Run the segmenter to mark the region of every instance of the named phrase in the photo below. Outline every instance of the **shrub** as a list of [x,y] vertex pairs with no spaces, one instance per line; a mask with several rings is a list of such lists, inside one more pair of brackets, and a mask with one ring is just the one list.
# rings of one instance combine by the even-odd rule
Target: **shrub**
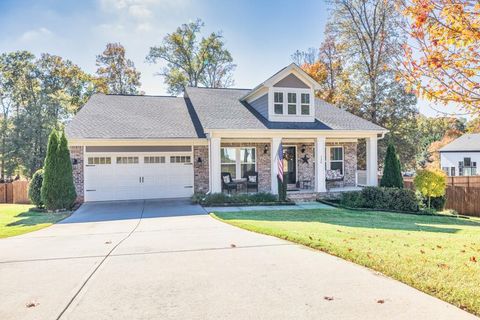
[[394,145],[390,143],[387,148],[387,150],[384,165],[383,175],[380,182],[380,187],[392,187],[403,188],[403,178],[401,172],[401,167],[398,155],[397,156],[396,150]]
[[64,133],[62,133],[60,138],[59,145],[57,152],[58,166],[58,171],[57,173],[59,177],[58,179],[59,183],[58,188],[58,202],[59,206],[58,209],[68,209],[72,207],[75,201],[76,197],[76,193],[74,183],[73,181],[72,166],[68,144],[66,137]]
[[54,210],[59,208],[58,197],[58,173],[57,175],[58,167],[57,159],[58,141],[58,135],[56,130],[54,129],[51,133],[49,137],[46,156],[44,164],[44,170],[43,183],[41,189],[41,195],[42,201],[48,210]]
[[389,210],[395,210],[409,212],[419,212],[419,200],[411,189],[371,187],[366,187],[359,191],[343,193],[340,200],[340,204],[348,207],[357,208],[365,208]]
[[[443,211],[445,207],[446,202],[446,198],[445,196],[442,196],[438,197],[432,197],[430,203],[431,201],[431,208],[435,209],[437,211]],[[428,198],[423,198],[424,203],[425,207],[428,207]]]
[[446,185],[445,173],[443,171],[436,169],[432,170],[421,170],[417,171],[414,181],[415,188],[425,197],[428,199],[428,208],[431,208],[431,201],[432,197],[440,197],[445,195]]
[[43,169],[39,169],[33,175],[29,185],[28,194],[30,201],[38,208],[42,208],[43,204],[41,196],[41,191],[43,179],[43,175],[44,173]]
[[192,201],[204,205],[233,204],[231,203],[240,204],[268,203],[277,202],[277,196],[270,193],[259,192],[261,193],[249,194],[235,194],[231,195],[223,193],[201,194],[197,194],[192,197]]

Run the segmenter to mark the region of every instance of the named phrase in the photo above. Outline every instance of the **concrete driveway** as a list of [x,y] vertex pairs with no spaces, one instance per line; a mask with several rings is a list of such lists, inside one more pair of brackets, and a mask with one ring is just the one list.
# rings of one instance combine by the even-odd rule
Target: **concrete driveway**
[[[164,200],[85,204],[69,218],[51,227],[21,236],[0,240],[0,319],[284,319],[475,319],[470,314],[400,283],[343,260],[275,238],[249,232],[224,224],[209,217],[201,207],[188,204],[186,200]],[[33,303],[34,307],[27,308],[26,303]]]

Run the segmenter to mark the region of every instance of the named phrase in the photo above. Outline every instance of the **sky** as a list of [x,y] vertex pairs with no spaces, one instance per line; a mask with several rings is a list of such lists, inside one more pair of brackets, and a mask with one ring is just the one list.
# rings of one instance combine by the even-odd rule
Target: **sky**
[[[310,47],[318,47],[323,39],[324,28],[329,16],[328,8],[324,0],[141,0],[0,0],[0,52],[8,52],[18,50],[28,50],[37,55],[48,53],[58,55],[70,60],[89,73],[96,72],[95,57],[103,51],[107,42],[119,42],[125,47],[127,55],[141,73],[141,90],[150,95],[164,95],[168,93],[161,77],[154,74],[161,69],[161,65],[154,65],[144,62],[150,47],[160,44],[166,34],[172,32],[180,25],[201,18],[205,24],[203,34],[221,31],[237,67],[234,74],[235,88],[253,88],[283,67],[292,62],[291,55],[296,49],[304,50]],[[453,106],[438,106],[421,100],[418,105],[420,112],[432,117],[439,114],[429,106],[450,113],[461,113]]]

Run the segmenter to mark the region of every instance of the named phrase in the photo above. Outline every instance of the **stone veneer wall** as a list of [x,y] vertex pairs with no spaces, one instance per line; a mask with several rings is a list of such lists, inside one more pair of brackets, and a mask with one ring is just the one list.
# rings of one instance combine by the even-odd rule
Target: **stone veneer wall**
[[83,146],[69,146],[70,154],[70,159],[76,159],[77,163],[72,166],[73,176],[77,197],[76,202],[80,203],[84,201],[84,157],[83,150],[84,150]]
[[[208,146],[207,145],[203,146],[193,146],[193,157],[192,162],[193,160],[194,178],[194,192],[200,192],[204,193],[208,192],[209,188],[209,157]],[[198,162],[198,158],[202,159],[201,163]]]
[[[271,192],[271,144],[269,143],[221,143],[221,147],[256,147],[256,163],[258,175],[259,185],[259,192]],[[267,144],[269,148],[268,152],[264,155],[264,148],[265,144]]]
[[344,177],[343,181],[331,181],[327,182],[327,188],[335,187],[354,186],[356,185],[357,156],[357,142],[344,142],[340,143],[327,143],[327,146],[344,146]]

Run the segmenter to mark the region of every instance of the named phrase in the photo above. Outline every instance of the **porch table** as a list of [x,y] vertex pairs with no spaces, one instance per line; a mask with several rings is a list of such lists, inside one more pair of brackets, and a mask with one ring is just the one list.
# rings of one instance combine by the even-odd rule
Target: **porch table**
[[237,188],[237,192],[239,191],[246,190],[247,188],[247,178],[242,178],[238,179],[232,179],[232,181],[236,184]]

